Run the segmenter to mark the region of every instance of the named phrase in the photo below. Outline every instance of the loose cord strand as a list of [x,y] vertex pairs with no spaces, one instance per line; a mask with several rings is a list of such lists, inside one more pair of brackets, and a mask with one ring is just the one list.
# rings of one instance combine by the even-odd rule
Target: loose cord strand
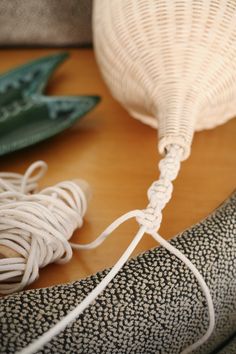
[[40,337],[35,341],[18,353],[19,354],[31,354],[36,352],[57,335],[64,330],[66,326],[76,319],[101,293],[114,278],[119,271],[128,259],[140,241],[143,236],[145,232],[144,227],[140,227],[140,228],[136,235],[126,250],[117,262],[103,279],[89,294],[86,298],[53,327],[46,332]]
[[181,354],[186,354],[190,353],[201,345],[208,340],[214,329],[215,323],[215,315],[213,303],[209,288],[206,284],[204,279],[198,270],[190,260],[181,252],[177,248],[172,245],[156,232],[149,233],[157,242],[171,253],[173,254],[178,258],[191,270],[199,284],[206,299],[208,308],[209,324],[208,328],[205,334],[197,341],[188,347],[183,350]]
[[209,317],[209,326],[205,334],[193,344],[182,351],[182,354],[187,354],[198,347],[206,341],[213,332],[215,320],[214,307],[210,291],[202,276],[190,260],[171,244],[160,236],[157,232],[160,226],[162,218],[162,210],[171,198],[173,188],[172,181],[177,177],[180,167],[180,163],[183,151],[178,145],[171,145],[168,149],[166,156],[159,162],[160,178],[152,184],[148,191],[148,195],[149,203],[146,209],[142,210],[135,210],[127,213],[116,220],[109,226],[105,230],[96,240],[88,244],[82,245],[71,244],[73,247],[79,249],[91,249],[98,246],[107,239],[112,232],[122,224],[134,216],[140,225],[139,230],[133,240],[115,265],[97,286],[86,296],[84,300],[54,326],[33,342],[18,353],[21,354],[32,354],[42,347],[63,330],[66,326],[77,318],[101,293],[105,288],[113,279],[128,259],[137,245],[140,241],[145,233],[149,234],[158,242],[170,252],[180,259],[192,271],[200,285],[207,301]]

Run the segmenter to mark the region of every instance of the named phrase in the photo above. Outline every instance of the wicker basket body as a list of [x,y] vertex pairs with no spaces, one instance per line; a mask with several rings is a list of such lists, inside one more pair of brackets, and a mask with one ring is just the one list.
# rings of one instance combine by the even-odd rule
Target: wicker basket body
[[236,114],[236,0],[187,0],[183,1],[173,0],[121,0],[95,0],[93,20],[95,47],[98,62],[105,80],[110,88],[114,97],[123,104],[133,117],[137,118],[153,127],[158,127],[159,133],[159,148],[162,153],[169,143],[176,143],[184,147],[186,158],[189,154],[194,131],[211,128],[223,123]]

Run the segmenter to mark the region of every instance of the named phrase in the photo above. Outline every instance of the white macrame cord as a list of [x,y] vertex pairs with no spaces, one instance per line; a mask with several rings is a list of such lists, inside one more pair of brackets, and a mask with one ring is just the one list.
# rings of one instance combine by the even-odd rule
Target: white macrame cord
[[[177,249],[157,233],[161,223],[162,217],[162,210],[171,198],[173,186],[172,181],[177,177],[180,167],[180,163],[183,151],[181,147],[177,145],[170,145],[167,150],[166,155],[159,163],[160,174],[160,178],[152,184],[148,191],[148,195],[149,203],[146,209],[142,210],[134,210],[127,213],[118,218],[111,224],[91,243],[81,245],[68,242],[68,237],[64,238],[63,245],[67,243],[64,250],[68,250],[69,258],[71,254],[70,251],[71,247],[78,250],[83,249],[92,249],[97,247],[108,238],[115,229],[128,220],[135,217],[140,226],[138,231],[128,247],[110,271],[96,287],[86,296],[84,300],[63,318],[58,323],[29,345],[18,353],[23,354],[29,354],[34,353],[40,349],[62,331],[84,311],[97,297],[113,279],[131,255],[145,233],[149,234],[162,246],[177,257],[191,270],[199,284],[205,296],[208,308],[209,322],[209,326],[205,334],[193,344],[182,351],[182,354],[186,354],[191,352],[202,344],[209,338],[213,331],[215,323],[215,316],[213,303],[209,288],[201,275],[192,262]],[[51,194],[54,190],[46,189],[47,194]],[[67,254],[63,260],[64,261],[68,258]],[[61,238],[58,233],[58,238],[61,242]],[[84,203],[83,213],[86,208]],[[83,204],[79,204],[81,209]],[[27,183],[29,189],[30,184]],[[80,218],[79,224],[82,222]]]
[[[13,173],[0,173],[0,243],[1,249],[11,250],[11,255],[0,259],[0,294],[8,294],[22,289],[37,279],[39,275],[39,268],[44,267],[50,263],[56,262],[61,263],[68,262],[72,256],[72,248],[68,240],[70,239],[75,229],[82,226],[83,221],[83,217],[87,208],[87,201],[83,191],[78,183],[73,181],[67,181],[59,183],[52,187],[46,188],[37,193],[38,182],[42,177],[47,169],[47,165],[42,161],[38,161],[30,166],[24,175]],[[32,177],[32,174],[37,170],[39,170],[37,174]]]

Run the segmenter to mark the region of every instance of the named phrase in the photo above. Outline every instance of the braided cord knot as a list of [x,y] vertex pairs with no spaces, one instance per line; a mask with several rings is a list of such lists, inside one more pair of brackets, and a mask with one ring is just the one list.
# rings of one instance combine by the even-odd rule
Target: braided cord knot
[[171,198],[173,190],[173,186],[172,181],[177,177],[180,167],[180,163],[182,155],[182,148],[176,145],[171,145],[166,155],[159,163],[160,176],[158,180],[153,182],[149,188],[147,194],[149,202],[146,209],[142,210],[142,215],[136,218],[139,224],[145,227],[149,232],[156,231],[160,228],[161,223],[162,219],[162,211]]

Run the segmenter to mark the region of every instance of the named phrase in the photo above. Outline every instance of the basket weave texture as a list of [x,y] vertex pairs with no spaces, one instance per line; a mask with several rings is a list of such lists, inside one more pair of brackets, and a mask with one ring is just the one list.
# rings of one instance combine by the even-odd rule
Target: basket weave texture
[[94,0],[93,26],[96,56],[103,75],[115,98],[129,111],[132,116],[153,127],[158,127],[159,135],[159,149],[161,154],[169,144],[180,144],[184,149],[184,158],[188,157],[194,132],[199,130],[212,128],[225,122],[236,114],[236,0],[230,0],[100,0]]

